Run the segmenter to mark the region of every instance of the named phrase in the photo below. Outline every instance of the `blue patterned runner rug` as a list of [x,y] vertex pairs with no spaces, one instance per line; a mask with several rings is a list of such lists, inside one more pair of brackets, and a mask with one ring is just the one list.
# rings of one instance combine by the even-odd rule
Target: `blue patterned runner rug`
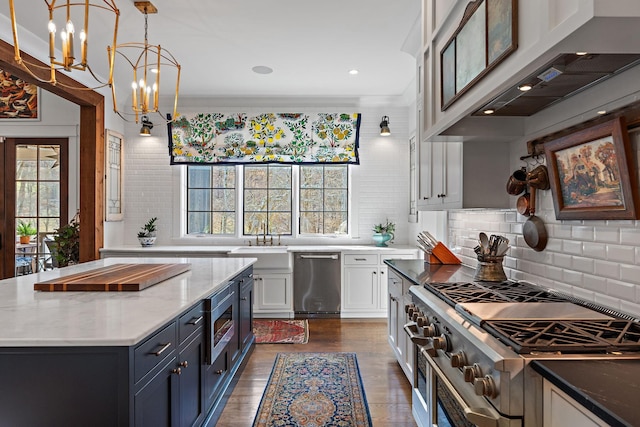
[[263,395],[253,426],[258,427],[284,426],[293,427],[302,426],[306,427],[353,426],[371,427],[372,423],[355,353],[278,353],[273,369]]

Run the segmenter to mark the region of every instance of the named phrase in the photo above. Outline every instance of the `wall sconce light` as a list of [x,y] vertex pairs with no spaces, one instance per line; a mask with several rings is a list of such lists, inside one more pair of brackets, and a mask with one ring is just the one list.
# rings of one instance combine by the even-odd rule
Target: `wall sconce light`
[[381,127],[380,134],[382,136],[388,136],[391,134],[388,124],[389,126],[389,117],[387,116],[383,116],[381,121],[380,124],[380,129]]
[[139,135],[141,136],[145,136],[146,137],[151,136],[151,130],[154,126],[147,116],[142,116],[141,121],[142,126],[141,126]]

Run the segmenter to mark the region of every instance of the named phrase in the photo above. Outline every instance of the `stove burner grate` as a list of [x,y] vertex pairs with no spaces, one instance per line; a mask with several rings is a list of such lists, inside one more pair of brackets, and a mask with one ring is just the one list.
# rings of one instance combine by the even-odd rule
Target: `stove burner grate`
[[492,302],[561,302],[567,300],[560,296],[552,294],[542,289],[527,283],[506,281],[508,282],[487,283],[467,282],[433,283],[425,284],[425,288],[434,293],[450,305],[455,307],[456,304],[461,303]]
[[520,354],[535,352],[588,353],[606,353],[624,351],[640,351],[640,325],[636,322],[620,319],[610,320],[590,320],[586,321],[570,320],[488,320],[484,321],[482,327]]

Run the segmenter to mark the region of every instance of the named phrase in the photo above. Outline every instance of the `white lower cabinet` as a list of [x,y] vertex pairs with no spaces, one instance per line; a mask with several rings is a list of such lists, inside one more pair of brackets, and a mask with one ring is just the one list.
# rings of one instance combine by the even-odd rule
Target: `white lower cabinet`
[[543,382],[543,427],[603,427],[608,425],[579,403],[546,379]]
[[292,273],[272,273],[257,271],[254,274],[254,317],[293,318],[294,315],[293,308],[293,296]]
[[343,253],[343,274],[342,297],[341,317],[387,317],[388,294],[387,287],[387,280],[388,270],[384,259],[415,259],[418,251],[397,252],[381,254],[373,252]]
[[388,301],[388,341],[395,355],[398,362],[410,383],[413,385],[414,380],[415,346],[404,331],[404,326],[407,321],[407,315],[404,307],[412,302],[408,289],[412,284],[402,278],[393,271],[391,269],[388,274],[388,291],[386,298]]

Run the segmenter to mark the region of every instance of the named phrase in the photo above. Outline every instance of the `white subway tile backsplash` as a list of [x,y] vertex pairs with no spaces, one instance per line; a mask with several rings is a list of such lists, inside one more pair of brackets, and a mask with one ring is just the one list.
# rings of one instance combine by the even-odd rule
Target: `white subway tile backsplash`
[[607,260],[622,263],[630,264],[634,263],[635,255],[635,248],[630,246],[607,245]]
[[[640,317],[640,221],[586,220],[556,221],[553,208],[539,214],[544,218],[549,237],[546,248],[541,252],[534,251],[528,247],[522,236],[522,226],[527,219],[514,211],[495,211],[502,216],[504,229],[509,229],[508,235],[511,247],[504,263],[509,278],[516,280],[527,280],[623,311]],[[495,230],[496,218],[487,213],[482,215],[476,210],[470,211],[461,210],[450,213],[457,221],[450,224],[449,234],[454,237],[461,235],[470,237],[464,244],[475,244],[477,230]],[[470,232],[468,225],[472,223],[475,229]]]

